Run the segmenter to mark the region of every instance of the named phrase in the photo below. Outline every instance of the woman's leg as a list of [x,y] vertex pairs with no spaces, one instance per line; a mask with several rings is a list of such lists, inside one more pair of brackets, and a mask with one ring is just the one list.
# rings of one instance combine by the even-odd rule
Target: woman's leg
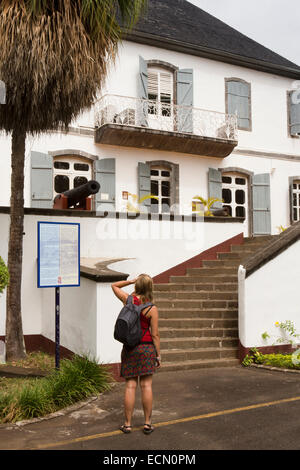
[[141,376],[140,379],[141,394],[145,420],[146,425],[151,423],[152,409],[153,402],[152,383],[152,375],[148,375],[144,376]]
[[134,378],[126,379],[126,383],[125,394],[124,403],[125,421],[125,425],[127,426],[131,426],[131,421],[135,403],[136,389],[137,387],[138,379],[139,378],[135,377]]

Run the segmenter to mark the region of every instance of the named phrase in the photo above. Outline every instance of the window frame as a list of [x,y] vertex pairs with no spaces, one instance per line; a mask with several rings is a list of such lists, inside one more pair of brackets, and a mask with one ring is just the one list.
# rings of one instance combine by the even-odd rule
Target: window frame
[[249,128],[241,127],[240,127],[238,123],[238,130],[244,130],[242,131],[252,132],[252,88],[251,83],[246,81],[246,80],[236,77],[231,77],[229,78],[225,78],[225,113],[228,114],[228,103],[228,93],[229,95],[228,88],[228,83],[231,82],[238,82],[249,86],[249,95],[248,99],[249,109]]
[[[150,171],[156,167],[160,167],[165,169],[165,170],[170,172],[170,211],[167,215],[176,215],[180,214],[179,201],[179,164],[163,160],[154,160],[152,161],[147,161],[146,164],[149,165]],[[151,182],[151,175],[150,180]]]
[[[55,189],[55,180],[56,176],[67,176],[69,179],[69,190],[74,189],[74,181],[76,177],[86,177],[88,183],[93,177],[93,162],[84,157],[77,155],[57,155],[53,157],[53,198],[55,198],[58,194]],[[74,165],[78,163],[82,164],[86,164],[89,166],[89,170],[85,172],[84,171],[74,170]],[[55,162],[65,162],[70,164],[69,169],[55,169]]]

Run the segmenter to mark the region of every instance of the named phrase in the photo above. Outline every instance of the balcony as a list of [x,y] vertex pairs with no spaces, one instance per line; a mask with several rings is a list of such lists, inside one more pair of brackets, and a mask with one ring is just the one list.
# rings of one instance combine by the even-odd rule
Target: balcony
[[238,144],[237,129],[237,119],[235,115],[231,115],[189,107],[174,105],[152,101],[114,95],[106,95],[96,102],[95,109],[96,143],[138,148],[177,152],[212,157],[226,158]]

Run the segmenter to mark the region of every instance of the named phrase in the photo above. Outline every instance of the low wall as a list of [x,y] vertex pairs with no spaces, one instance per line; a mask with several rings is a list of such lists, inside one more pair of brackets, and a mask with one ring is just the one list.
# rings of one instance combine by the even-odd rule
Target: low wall
[[[240,356],[241,360],[252,347],[259,348],[262,352],[267,353],[278,351],[291,351],[289,340],[290,336],[277,326],[276,323],[284,323],[290,320],[294,325],[297,333],[300,334],[300,291],[299,287],[300,275],[300,243],[299,239],[283,249],[284,238],[266,248],[262,252],[255,255],[263,264],[256,269],[251,260],[239,269],[239,322]],[[263,339],[262,334],[266,332],[270,336]],[[293,340],[300,345],[300,338]],[[282,342],[278,342],[278,338],[282,338]],[[280,250],[276,252],[276,245]],[[284,236],[287,240],[288,233]],[[249,275],[246,274],[249,268]]]
[[[127,213],[98,217],[92,213],[83,213],[76,211],[61,211],[34,209],[25,209],[22,292],[22,308],[23,330],[25,336],[34,338],[38,335],[54,342],[55,316],[55,289],[37,289],[37,225],[38,221],[81,223],[81,257],[87,259],[126,259],[112,264],[110,268],[127,274],[132,278],[143,272],[155,276],[173,267],[226,240],[241,234],[245,229],[243,219],[203,219],[177,216],[171,219],[158,217],[151,219],[146,215],[142,217],[127,217]],[[77,288],[61,288],[61,345],[68,350],[80,353],[89,352],[105,364],[119,362],[121,347],[113,338],[113,328],[117,315],[122,307],[111,291],[110,282],[96,282],[81,276],[81,286]],[[9,208],[0,208],[0,255],[7,261],[9,225]],[[0,297],[0,336],[5,336],[6,299],[5,294]]]

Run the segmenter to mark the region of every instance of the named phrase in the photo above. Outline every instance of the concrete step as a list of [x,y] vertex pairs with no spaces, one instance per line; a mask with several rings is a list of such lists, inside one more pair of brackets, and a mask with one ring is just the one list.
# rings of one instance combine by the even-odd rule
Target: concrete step
[[197,328],[193,327],[189,328],[184,328],[166,327],[160,326],[159,330],[161,339],[168,338],[172,338],[174,339],[191,337],[193,336],[199,338],[211,338],[211,337],[223,339],[229,337],[234,338],[238,338],[238,327],[230,328],[211,328],[203,327]]
[[237,358],[238,356],[238,348],[212,348],[197,348],[183,349],[165,350],[161,350],[162,361],[171,362],[188,361],[210,359]]
[[161,327],[170,328],[183,328],[181,329],[190,328],[209,328],[214,329],[214,328],[218,329],[223,328],[238,328],[238,319],[236,318],[191,318],[187,318],[183,317],[181,318],[160,318],[159,323]]
[[224,274],[228,275],[232,275],[236,273],[237,273],[237,268],[234,266],[225,266],[221,267],[213,267],[193,268],[187,269],[186,275],[189,276],[199,277],[200,276],[212,276]]
[[[191,281],[187,283],[184,282],[180,283],[179,282],[166,284],[158,284],[154,285],[154,296],[159,292],[174,292],[178,291],[183,292],[208,292],[206,291],[215,292],[237,292],[237,280],[233,280],[235,281],[217,283],[215,284],[212,282],[207,283],[203,282],[199,283],[194,283]],[[183,279],[186,280],[186,277]],[[212,281],[212,279],[209,280]]]
[[226,259],[210,260],[204,261],[202,262],[203,268],[218,268],[229,267],[233,267],[237,269],[239,266],[241,261],[240,258],[236,258],[232,259],[228,258]]
[[238,300],[206,300],[174,299],[172,300],[160,300],[156,302],[156,306],[160,309],[184,309],[184,311],[188,311],[191,309],[199,309],[197,310],[206,309],[219,309],[238,308]]
[[232,259],[240,260],[244,258],[252,255],[254,253],[251,251],[246,251],[240,252],[234,251],[236,252],[222,253],[218,253],[217,256],[219,260],[227,260],[229,259],[234,260]]
[[210,299],[215,300],[238,300],[238,291],[232,292],[227,292],[205,291],[194,292],[178,291],[171,292],[165,291],[167,292],[161,291],[163,292],[157,291],[159,292],[155,292],[154,301],[155,303],[159,301],[168,300],[170,301],[179,299],[180,300],[186,299],[191,300],[195,299],[198,300]]
[[196,337],[188,337],[184,338],[165,338],[161,339],[161,350],[185,349],[198,348],[238,348],[238,338],[230,337],[226,338],[210,337],[209,338],[203,337],[198,338]]
[[232,282],[237,282],[237,278],[238,274],[236,271],[236,274],[210,274],[212,275],[204,274],[197,274],[197,276],[172,276],[169,280],[173,283],[194,283],[192,284],[208,283],[210,282],[214,284],[217,283],[223,283],[231,281]]
[[159,368],[159,373],[164,373],[164,372],[185,370],[207,368],[215,368],[234,367],[239,366],[240,362],[239,359],[229,358],[227,359],[200,360],[191,361],[169,362],[163,362],[160,370]]
[[188,319],[192,318],[205,319],[238,319],[238,308],[218,309],[177,309],[171,308],[173,309],[159,309],[159,316],[160,320],[165,319],[187,318]]
[[231,251],[234,252],[248,252],[250,251],[252,253],[258,250],[264,246],[264,244],[252,243],[247,243],[249,244],[238,245],[234,245],[231,247]]
[[267,236],[249,237],[245,237],[244,239],[244,243],[263,243],[261,244],[267,243],[278,238],[279,235],[267,235]]

